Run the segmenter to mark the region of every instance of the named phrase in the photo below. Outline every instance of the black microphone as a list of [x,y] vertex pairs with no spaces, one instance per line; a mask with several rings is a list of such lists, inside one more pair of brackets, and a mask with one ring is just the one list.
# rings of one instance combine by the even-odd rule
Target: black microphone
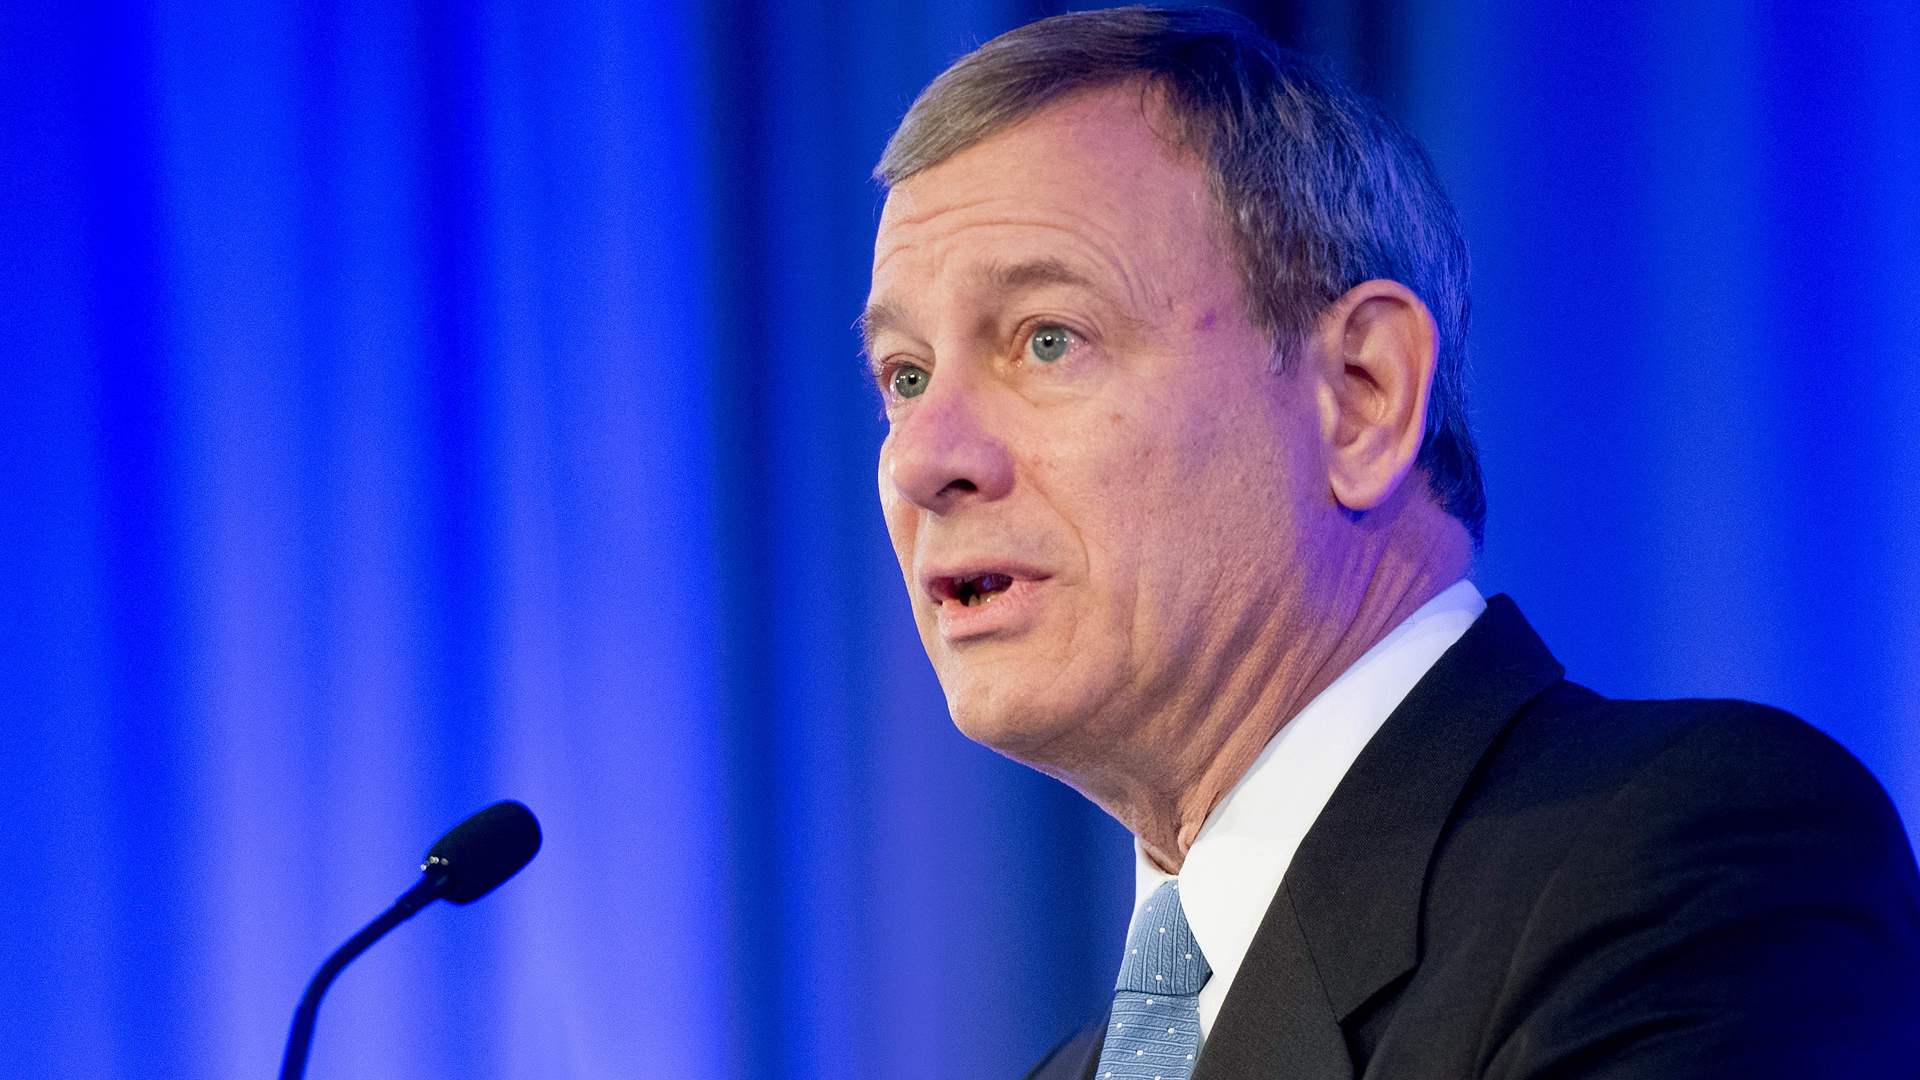
[[321,998],[343,968],[385,934],[436,899],[444,898],[456,904],[468,904],[499,886],[529,862],[541,845],[541,831],[532,813],[520,802],[505,800],[482,809],[445,834],[427,853],[422,880],[327,959],[309,984],[295,1014],[281,1070],[281,1080],[302,1080]]

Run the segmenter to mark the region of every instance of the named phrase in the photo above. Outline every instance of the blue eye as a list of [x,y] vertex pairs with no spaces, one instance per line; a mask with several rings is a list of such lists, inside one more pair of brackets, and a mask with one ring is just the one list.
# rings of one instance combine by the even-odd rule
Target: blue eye
[[891,385],[893,392],[902,398],[914,398],[924,392],[930,380],[930,374],[923,369],[912,365],[901,365],[892,376]]
[[1045,325],[1036,329],[1029,338],[1028,349],[1033,358],[1044,363],[1050,363],[1059,359],[1065,355],[1073,339],[1071,331],[1056,325]]

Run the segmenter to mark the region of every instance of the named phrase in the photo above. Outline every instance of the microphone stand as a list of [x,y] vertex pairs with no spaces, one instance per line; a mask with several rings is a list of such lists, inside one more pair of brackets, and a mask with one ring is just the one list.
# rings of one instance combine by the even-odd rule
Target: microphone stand
[[296,1011],[280,1074],[281,1080],[302,1080],[321,999],[338,974],[353,960],[395,927],[444,894],[452,880],[451,869],[444,860],[430,857],[424,867],[421,881],[403,895],[385,912],[365,927],[329,957],[311,980]]

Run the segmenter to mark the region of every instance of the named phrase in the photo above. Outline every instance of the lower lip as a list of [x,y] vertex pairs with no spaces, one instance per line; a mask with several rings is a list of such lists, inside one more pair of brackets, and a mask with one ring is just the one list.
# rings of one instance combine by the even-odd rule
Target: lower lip
[[956,599],[942,600],[937,612],[939,630],[943,638],[951,642],[1022,629],[1033,613],[1035,605],[1034,593],[1043,582],[1034,580],[1016,579],[1008,588],[986,603],[970,606]]

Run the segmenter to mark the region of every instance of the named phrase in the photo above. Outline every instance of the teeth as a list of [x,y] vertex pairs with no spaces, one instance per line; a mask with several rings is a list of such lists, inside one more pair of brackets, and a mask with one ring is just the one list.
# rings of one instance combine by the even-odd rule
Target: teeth
[[1011,586],[1012,580],[1009,576],[1001,574],[986,574],[975,578],[970,578],[957,582],[956,595],[966,607],[974,607],[986,605]]

